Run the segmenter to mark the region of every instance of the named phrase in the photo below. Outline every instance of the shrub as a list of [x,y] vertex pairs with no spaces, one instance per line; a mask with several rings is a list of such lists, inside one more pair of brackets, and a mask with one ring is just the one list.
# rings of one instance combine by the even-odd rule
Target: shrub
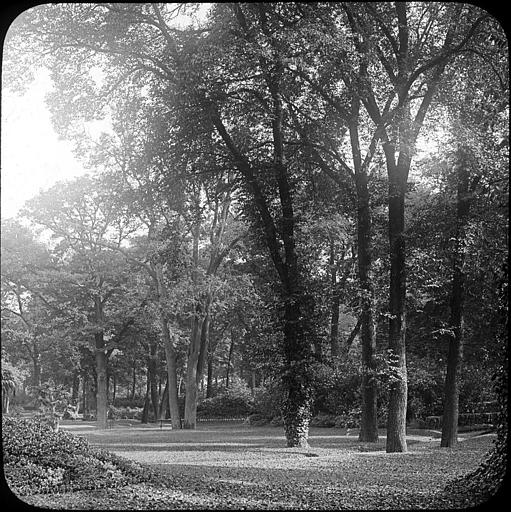
[[284,396],[284,391],[282,383],[278,379],[270,382],[265,386],[260,388],[256,388],[254,394],[253,411],[269,418],[280,417],[282,413],[282,407]]
[[253,414],[252,414],[246,419],[246,423],[252,426],[261,426],[266,425],[270,422],[270,418],[261,414],[255,413]]
[[328,366],[323,364],[316,365],[314,372],[314,385],[315,397],[313,407],[313,414],[317,415],[321,413],[334,415],[345,414],[349,414],[350,410],[359,406],[360,400],[359,390],[360,384],[360,375],[357,366],[350,360],[341,362],[335,370]]
[[198,405],[197,410],[198,417],[217,417],[240,416],[245,416],[253,412],[254,400],[249,389],[245,386],[237,385],[226,389],[215,397],[203,399]]
[[3,453],[4,471],[8,485],[17,495],[60,492],[75,490],[104,488],[145,481],[150,477],[152,472],[138,464],[105,451],[91,448],[86,439],[63,431],[56,432],[48,426],[26,419],[2,417]]

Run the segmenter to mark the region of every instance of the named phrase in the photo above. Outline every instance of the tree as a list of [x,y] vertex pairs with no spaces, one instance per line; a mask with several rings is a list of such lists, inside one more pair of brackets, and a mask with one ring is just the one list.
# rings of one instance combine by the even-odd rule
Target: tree
[[[355,89],[374,125],[373,138],[382,142],[388,177],[388,227],[390,267],[389,328],[388,346],[391,351],[395,377],[389,397],[386,448],[388,452],[406,451],[406,438],[407,381],[405,336],[406,256],[404,209],[408,178],[417,139],[446,67],[454,62],[456,56],[467,47],[490,16],[459,4],[415,5],[398,2],[393,7],[389,4],[366,4],[363,11],[350,4],[345,5],[347,20],[355,39],[356,50],[362,62],[372,63],[360,73],[350,73]],[[381,76],[386,76],[383,84]]]
[[120,244],[130,231],[130,226],[118,219],[109,204],[105,202],[101,184],[89,177],[83,177],[70,184],[59,184],[30,201],[25,211],[33,220],[52,232],[58,243],[55,251],[67,265],[68,275],[60,277],[71,286],[75,304],[85,305],[86,331],[94,338],[94,350],[96,365],[96,375],[97,423],[99,428],[107,428],[107,391],[106,380],[107,362],[111,345],[123,337],[130,323],[129,317],[116,333],[110,331],[107,316],[107,303],[122,291],[121,283],[124,276],[117,269],[118,262],[112,257],[112,253],[104,250],[102,241],[107,240],[114,244]]

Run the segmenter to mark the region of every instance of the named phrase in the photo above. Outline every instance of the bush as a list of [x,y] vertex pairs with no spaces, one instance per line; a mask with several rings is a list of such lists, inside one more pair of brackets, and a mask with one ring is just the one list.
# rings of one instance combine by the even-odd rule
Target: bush
[[215,397],[203,399],[198,405],[197,412],[198,417],[218,417],[241,416],[246,416],[253,412],[254,408],[254,400],[249,389],[244,384],[236,383],[237,384],[227,389]]
[[269,418],[281,417],[282,412],[282,407],[284,396],[284,390],[280,380],[275,380],[270,382],[265,387],[257,388],[255,389],[253,407],[254,412]]
[[25,495],[37,493],[50,493],[110,487],[145,481],[150,477],[151,472],[137,464],[105,451],[91,448],[86,439],[63,431],[56,432],[48,426],[26,419],[2,417],[2,426],[4,474],[7,482],[12,491],[19,495]]
[[252,414],[246,419],[246,423],[252,426],[261,426],[266,425],[270,422],[270,418],[261,414],[255,413],[253,414]]
[[316,415],[323,413],[332,415],[349,414],[351,410],[360,405],[360,396],[359,391],[361,379],[358,368],[351,360],[341,362],[335,370],[328,366],[323,364],[316,365],[315,372],[314,387],[315,397],[313,407],[313,414]]
[[140,419],[142,415],[142,408],[136,407],[133,408],[128,406],[126,407],[116,407],[111,405],[109,408],[109,418],[114,420],[121,419]]

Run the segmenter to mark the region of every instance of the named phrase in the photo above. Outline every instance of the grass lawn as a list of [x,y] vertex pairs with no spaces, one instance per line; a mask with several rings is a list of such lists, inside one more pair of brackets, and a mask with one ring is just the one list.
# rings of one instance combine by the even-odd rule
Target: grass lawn
[[357,432],[333,428],[310,428],[310,449],[290,449],[285,447],[285,439],[282,427],[252,427],[239,424],[199,424],[197,430],[172,431],[167,425],[160,429],[159,425],[118,425],[106,431],[97,431],[92,424],[80,423],[62,425],[64,429],[86,437],[92,444],[158,469],[159,477],[149,484],[138,484],[122,488],[24,497],[27,502],[46,507],[72,509],[351,509],[444,508],[460,506],[441,491],[449,479],[471,471],[479,465],[489,448],[494,435],[474,432],[460,434],[460,445],[453,449],[440,448],[438,432],[411,429],[408,433],[408,453],[385,454],[385,430],[380,431],[380,440],[376,445],[358,443]]

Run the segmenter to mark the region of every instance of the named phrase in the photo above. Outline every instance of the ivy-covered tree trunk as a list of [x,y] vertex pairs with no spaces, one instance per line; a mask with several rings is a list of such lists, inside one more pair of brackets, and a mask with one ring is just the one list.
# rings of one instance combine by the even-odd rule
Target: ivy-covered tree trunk
[[312,358],[311,345],[307,338],[305,330],[304,319],[310,312],[305,310],[303,297],[295,295],[285,299],[284,323],[283,328],[284,340],[285,367],[282,379],[287,394],[283,408],[283,416],[286,438],[288,447],[308,447],[308,437],[313,395],[311,382],[312,378],[311,364]]
[[470,185],[470,177],[464,152],[461,147],[458,153],[457,172],[456,234],[452,260],[453,266],[449,324],[451,335],[450,334],[447,362],[447,369],[444,390],[444,399],[441,447],[451,447],[457,445],[459,407],[459,386],[462,367],[464,332],[464,314],[465,276],[464,272],[465,252],[465,229],[469,213],[472,194],[478,181],[477,177]]

